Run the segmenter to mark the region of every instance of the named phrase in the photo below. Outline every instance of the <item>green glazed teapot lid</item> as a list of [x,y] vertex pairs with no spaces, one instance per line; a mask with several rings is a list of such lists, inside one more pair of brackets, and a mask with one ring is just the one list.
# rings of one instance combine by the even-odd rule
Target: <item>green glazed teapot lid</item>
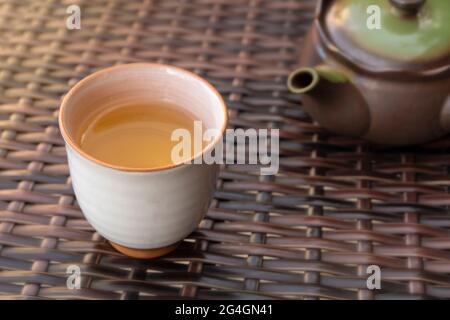
[[391,69],[404,70],[416,70],[425,66],[431,66],[438,69],[450,63],[450,0],[326,0],[322,0],[319,6],[320,23],[328,37],[335,51],[342,53],[349,61],[355,61],[374,70],[387,70]]

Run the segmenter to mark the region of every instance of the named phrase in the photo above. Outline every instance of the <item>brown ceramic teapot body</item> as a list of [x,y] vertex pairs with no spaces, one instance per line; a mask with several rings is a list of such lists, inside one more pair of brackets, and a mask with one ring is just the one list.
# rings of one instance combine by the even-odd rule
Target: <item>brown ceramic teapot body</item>
[[[302,94],[302,103],[307,112],[324,127],[333,132],[354,137],[361,137],[376,143],[395,145],[408,145],[426,142],[440,137],[450,131],[450,51],[439,59],[412,66],[408,63],[402,63],[376,57],[366,52],[364,48],[346,48],[352,51],[352,57],[348,56],[329,38],[334,31],[324,28],[325,20],[336,19],[327,11],[334,1],[319,1],[315,19],[307,35],[300,60],[300,67],[289,76],[288,85],[291,91]],[[340,28],[337,21],[336,28]]]

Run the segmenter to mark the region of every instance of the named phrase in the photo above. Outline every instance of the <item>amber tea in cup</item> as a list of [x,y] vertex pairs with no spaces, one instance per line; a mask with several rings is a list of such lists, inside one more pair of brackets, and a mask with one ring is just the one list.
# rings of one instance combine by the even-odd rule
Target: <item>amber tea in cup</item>
[[[196,119],[193,114],[174,104],[167,102],[149,102],[129,105],[124,105],[104,110],[87,120],[78,138],[80,146],[85,152],[98,159],[107,163],[130,168],[157,167],[173,164],[172,151],[177,142],[172,139],[172,133],[178,129],[185,129],[194,137],[194,123]],[[190,155],[186,153],[185,159],[181,157],[182,161],[189,160]],[[191,155],[195,151],[192,143]]]

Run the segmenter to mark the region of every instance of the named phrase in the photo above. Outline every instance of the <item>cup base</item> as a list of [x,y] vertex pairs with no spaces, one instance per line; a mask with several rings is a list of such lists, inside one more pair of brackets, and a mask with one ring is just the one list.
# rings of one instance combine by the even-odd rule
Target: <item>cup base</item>
[[164,247],[151,249],[137,249],[125,247],[110,241],[109,241],[112,247],[121,253],[127,256],[140,259],[150,259],[162,256],[167,254],[171,252],[177,248],[180,243],[180,241],[172,245]]

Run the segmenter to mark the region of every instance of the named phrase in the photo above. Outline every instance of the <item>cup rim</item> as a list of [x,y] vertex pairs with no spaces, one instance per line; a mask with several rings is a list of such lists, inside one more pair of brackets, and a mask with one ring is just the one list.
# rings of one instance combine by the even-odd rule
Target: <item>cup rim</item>
[[[66,143],[82,156],[104,167],[121,171],[130,172],[151,172],[162,171],[178,167],[192,162],[198,157],[202,156],[208,151],[212,149],[222,138],[228,123],[228,114],[226,104],[222,96],[215,87],[206,80],[193,72],[172,65],[157,63],[131,63],[127,64],[122,64],[105,68],[97,71],[85,77],[77,82],[67,93],[63,98],[59,110],[58,122],[61,134]],[[96,158],[83,151],[74,141],[67,131],[64,121],[64,115],[67,103],[73,95],[89,82],[106,73],[120,69],[124,69],[132,67],[140,67],[145,68],[151,68],[168,69],[175,73],[184,74],[205,85],[218,99],[223,115],[223,122],[220,130],[220,134],[215,137],[215,139],[202,149],[201,153],[192,155],[189,159],[184,162],[177,163],[163,166],[135,168],[111,164]]]

